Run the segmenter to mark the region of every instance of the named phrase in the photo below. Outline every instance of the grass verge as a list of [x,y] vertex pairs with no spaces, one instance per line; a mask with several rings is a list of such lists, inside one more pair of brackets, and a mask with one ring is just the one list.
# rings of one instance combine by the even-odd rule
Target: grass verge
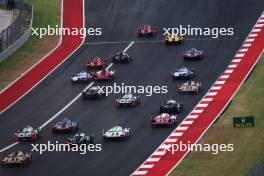
[[[175,170],[169,176],[194,176],[198,175],[209,176],[225,176],[229,175],[236,176],[247,175],[252,167],[253,169],[257,162],[264,158],[264,152],[263,148],[264,144],[264,135],[263,131],[264,127],[264,120],[263,116],[264,112],[264,78],[262,75],[264,68],[264,56],[263,54],[254,71],[251,75],[247,82],[245,82],[233,100],[227,111],[221,116],[219,121],[213,126],[212,126],[201,140],[200,143],[217,144],[225,143],[226,144],[230,143],[234,144],[234,152],[224,152],[214,155],[204,152],[191,152]],[[248,115],[254,115],[256,124],[255,128],[233,128],[232,123],[232,116],[246,116]]]
[[[30,36],[29,40],[20,48],[17,51],[4,61],[0,63],[0,90],[4,89],[7,86],[28,69],[37,62],[44,56],[52,49],[57,45],[59,38],[58,36],[46,36],[40,39],[36,36]],[[55,26],[56,24],[60,24],[60,0],[25,0],[25,2],[28,2],[34,5],[34,21],[33,26],[34,28],[41,27],[47,27],[47,25]]]

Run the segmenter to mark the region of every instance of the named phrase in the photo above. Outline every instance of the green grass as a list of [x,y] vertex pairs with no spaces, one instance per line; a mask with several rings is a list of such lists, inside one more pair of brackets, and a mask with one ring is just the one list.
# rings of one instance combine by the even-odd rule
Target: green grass
[[[41,39],[36,36],[31,36],[27,42],[12,55],[4,61],[0,63],[0,90],[4,88],[24,72],[31,66],[44,56],[50,49],[56,45],[58,38],[57,36],[49,37],[45,37]],[[39,27],[47,27],[47,25],[55,26],[56,24],[60,24],[60,0],[25,0],[25,2],[28,2],[34,5],[34,17],[33,26],[34,28]]]
[[[247,82],[245,82],[232,102],[228,109],[220,119],[205,135],[200,142],[212,144],[215,143],[234,143],[234,152],[228,152],[220,153],[216,155],[212,155],[208,153],[196,152],[191,152],[175,170],[169,176],[195,176],[199,175],[206,176],[240,176],[247,175],[257,162],[264,158],[264,131],[263,133],[264,125],[264,120],[263,116],[264,112],[264,79],[263,75],[264,65],[264,55],[263,55],[254,71]],[[256,126],[253,128],[233,128],[232,123],[232,116],[246,116],[248,115],[255,115]]]

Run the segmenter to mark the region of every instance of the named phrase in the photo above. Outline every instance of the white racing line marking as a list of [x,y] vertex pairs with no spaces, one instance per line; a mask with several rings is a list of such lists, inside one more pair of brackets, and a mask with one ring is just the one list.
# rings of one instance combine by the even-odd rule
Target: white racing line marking
[[16,142],[0,150],[0,153],[11,148],[19,143],[20,142]]
[[[110,44],[115,44],[128,43],[132,41],[104,41],[102,42],[87,42],[83,44],[86,45],[93,45]],[[183,40],[191,40],[189,41],[198,40],[204,41],[208,40],[210,41],[213,40],[218,40],[216,41],[223,40],[237,40],[240,38],[215,38],[217,39],[211,38],[187,38]],[[141,40],[134,41],[132,42],[137,43],[161,43],[165,41],[162,39],[160,40],[150,40],[152,41],[145,40],[139,41]]]
[[[52,121],[60,115],[67,109],[75,102],[81,97],[83,91],[89,88],[95,84],[94,80],[93,82],[92,82],[81,92],[72,100],[65,106],[59,111],[48,120],[39,127],[41,129],[42,129],[46,126]],[[15,142],[12,144],[7,146],[2,149],[0,149],[0,153],[5,151],[17,145],[18,143],[19,145],[19,142]],[[127,52],[135,42],[133,41],[131,42],[130,42],[128,46],[123,50],[123,52]],[[113,65],[113,63],[112,63],[107,66],[106,70],[109,70]]]
[[[93,45],[108,44],[117,44],[126,43],[130,43],[131,45],[131,41],[107,41],[105,42],[93,42],[89,43],[89,42],[83,44],[88,45]],[[164,40],[155,40],[151,41],[132,41],[134,43],[132,44],[137,43],[155,43],[164,42]]]
[[[42,129],[43,128],[56,118],[63,112],[68,108],[76,101],[81,97],[82,93],[82,92],[80,93],[71,101],[64,107],[58,112],[47,121],[38,128]],[[84,90],[85,90],[91,87],[94,83],[95,82],[91,82]]]

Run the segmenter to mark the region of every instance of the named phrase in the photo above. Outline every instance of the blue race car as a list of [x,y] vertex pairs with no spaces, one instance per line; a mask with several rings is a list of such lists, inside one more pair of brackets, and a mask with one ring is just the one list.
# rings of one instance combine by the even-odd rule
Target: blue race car
[[76,120],[62,119],[64,120],[60,121],[53,125],[52,125],[51,129],[52,128],[53,133],[71,133],[78,130],[79,126],[79,122],[80,121]]

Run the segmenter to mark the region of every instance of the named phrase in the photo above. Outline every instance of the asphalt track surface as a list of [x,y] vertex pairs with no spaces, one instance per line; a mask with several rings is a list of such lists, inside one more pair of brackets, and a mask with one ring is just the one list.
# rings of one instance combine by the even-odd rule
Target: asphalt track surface
[[[0,176],[21,175],[81,175],[102,176],[106,175],[121,176],[129,175],[145,160],[173,129],[152,129],[149,122],[150,116],[158,113],[158,106],[161,101],[171,98],[184,102],[186,108],[178,119],[183,119],[197,103],[215,80],[224,70],[263,10],[264,2],[247,0],[235,1],[220,0],[216,1],[159,1],[155,0],[151,1],[138,0],[134,1],[107,1],[99,0],[95,1],[86,1],[86,21],[87,27],[102,27],[104,34],[100,37],[88,37],[86,43],[112,41],[133,41],[137,40],[135,33],[137,27],[143,24],[152,24],[162,28],[182,24],[196,25],[202,27],[234,27],[236,36],[215,40],[200,40],[196,37],[191,40],[186,40],[182,46],[175,46],[167,47],[161,42],[151,42],[135,43],[129,50],[133,55],[133,64],[121,65],[115,65],[111,68],[116,69],[117,77],[115,81],[118,85],[123,82],[129,85],[168,85],[169,94],[155,95],[148,97],[142,96],[142,105],[133,109],[114,109],[114,99],[119,95],[112,95],[100,101],[83,101],[79,99],[54,121],[67,117],[80,120],[81,126],[81,131],[94,134],[97,142],[103,144],[103,152],[93,152],[83,155],[76,153],[52,152],[41,155],[33,152],[34,160],[32,164],[23,168],[14,168],[0,169]],[[0,149],[14,142],[12,133],[28,124],[36,127],[41,125],[73,99],[86,85],[71,85],[69,79],[70,75],[81,70],[89,57],[94,56],[108,57],[113,53],[124,49],[130,42],[115,44],[86,44],[82,47],[68,60],[20,101],[0,116]],[[176,90],[177,83],[171,79],[170,71],[178,65],[185,65],[196,69],[198,74],[195,79],[202,82],[203,90],[197,95],[187,95],[179,96]],[[119,124],[125,127],[131,127],[132,135],[130,139],[124,142],[114,142],[104,143],[101,139],[103,129],[110,127],[115,124]],[[196,47],[205,51],[205,58],[200,62],[183,62],[182,53],[191,47]],[[69,135],[52,135],[49,125],[43,129],[43,137],[37,143],[45,143],[49,140],[53,141],[57,140],[62,142]],[[30,151],[29,143],[21,143],[8,151],[21,149]],[[146,39],[149,41],[162,39],[161,33],[154,39]]]

